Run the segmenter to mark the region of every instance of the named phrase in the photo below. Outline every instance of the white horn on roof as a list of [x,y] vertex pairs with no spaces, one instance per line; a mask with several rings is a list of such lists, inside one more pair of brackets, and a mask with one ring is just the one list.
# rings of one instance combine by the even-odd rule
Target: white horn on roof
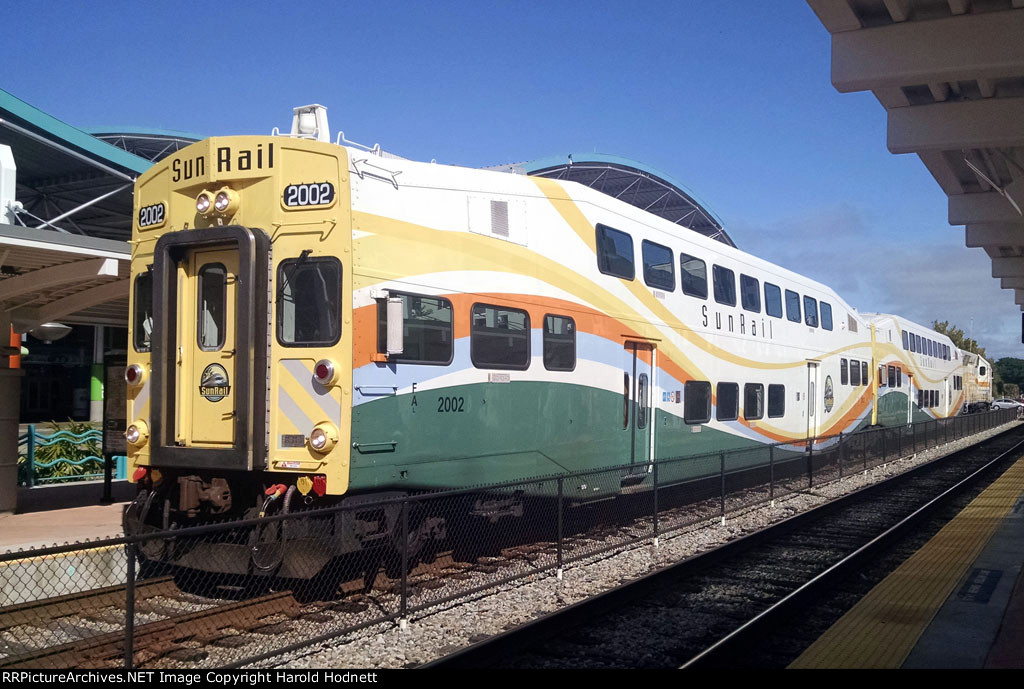
[[308,138],[326,142],[330,142],[330,134],[327,117],[326,107],[318,104],[313,104],[294,108],[294,112],[291,130],[291,137]]

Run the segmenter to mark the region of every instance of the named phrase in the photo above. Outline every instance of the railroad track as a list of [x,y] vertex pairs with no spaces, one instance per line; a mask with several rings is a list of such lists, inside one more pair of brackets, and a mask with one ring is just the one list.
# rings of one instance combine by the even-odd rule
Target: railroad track
[[[429,667],[583,667],[658,668],[688,666],[747,666],[769,630],[821,592],[833,589],[838,579],[863,569],[880,547],[919,522],[904,520],[934,499],[958,483],[985,465],[989,476],[1016,459],[1024,446],[1024,429],[1014,428],[988,440],[851,494],[769,528],[654,573],[425,665]],[[757,661],[769,666],[775,651]]]

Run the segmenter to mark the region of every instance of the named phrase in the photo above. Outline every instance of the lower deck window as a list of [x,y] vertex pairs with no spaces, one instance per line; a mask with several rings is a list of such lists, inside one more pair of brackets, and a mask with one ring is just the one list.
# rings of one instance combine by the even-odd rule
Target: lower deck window
[[718,383],[716,393],[717,402],[716,407],[716,420],[723,421],[735,420],[738,418],[739,386],[735,383]]
[[711,383],[703,381],[687,381],[684,386],[684,421],[688,424],[700,424],[710,421],[711,415]]
[[[402,298],[403,305],[403,353],[396,355],[391,355],[388,360],[394,362],[416,363],[446,365],[453,360],[453,308],[451,302],[445,298],[393,292],[389,290],[389,296]],[[378,352],[385,352],[387,347],[387,311],[386,300],[380,300],[377,307],[378,325]]]
[[761,384],[748,384],[744,385],[744,418],[748,420],[754,420],[761,419],[764,414],[764,386]]
[[546,315],[544,320],[543,343],[543,356],[545,368],[549,370],[566,371],[574,370],[576,363],[576,332],[574,320],[567,316]]
[[769,385],[768,390],[768,418],[776,418],[784,416],[785,410],[785,389],[784,385]]
[[472,306],[471,333],[471,361],[477,368],[504,368],[525,370],[529,366],[530,352],[530,320],[527,312],[517,309],[479,304]]

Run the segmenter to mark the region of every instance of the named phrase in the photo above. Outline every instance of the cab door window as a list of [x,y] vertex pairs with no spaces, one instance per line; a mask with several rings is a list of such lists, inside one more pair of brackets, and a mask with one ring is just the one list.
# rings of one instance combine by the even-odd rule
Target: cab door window
[[203,265],[198,272],[198,292],[199,302],[197,312],[198,319],[197,328],[198,347],[204,351],[217,351],[223,346],[225,339],[225,327],[227,292],[227,273],[224,265],[217,263]]

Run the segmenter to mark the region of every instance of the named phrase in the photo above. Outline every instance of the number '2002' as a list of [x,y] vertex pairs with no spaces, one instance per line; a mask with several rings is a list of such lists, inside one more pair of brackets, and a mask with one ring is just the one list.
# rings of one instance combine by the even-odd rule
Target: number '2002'
[[329,182],[321,183],[295,184],[286,187],[284,191],[284,202],[286,206],[295,207],[327,205],[333,202],[335,191],[333,185]]
[[464,412],[464,403],[465,401],[463,397],[445,397],[443,396],[438,398],[438,412]]

